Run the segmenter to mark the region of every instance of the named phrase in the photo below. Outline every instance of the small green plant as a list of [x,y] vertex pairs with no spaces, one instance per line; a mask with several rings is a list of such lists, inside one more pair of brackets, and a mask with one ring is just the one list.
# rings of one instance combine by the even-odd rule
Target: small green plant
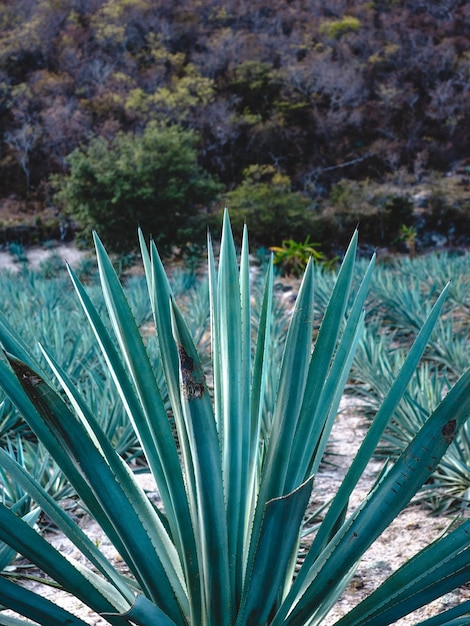
[[[245,229],[239,263],[227,215],[217,264],[209,241],[208,280],[210,300],[211,356],[209,389],[200,356],[178,306],[154,244],[149,249],[141,235],[141,248],[164,378],[176,430],[175,437],[149,355],[115,271],[99,239],[95,238],[101,286],[109,319],[100,314],[71,269],[70,277],[96,338],[161,495],[162,511],[152,505],[109,440],[74,383],[45,347],[42,354],[62,387],[59,394],[49,382],[49,376],[19,336],[6,323],[0,323],[5,359],[0,362],[0,383],[71,482],[84,505],[114,545],[130,571],[124,577],[77,525],[8,454],[0,453],[0,463],[87,558],[91,566],[81,565],[61,554],[9,508],[0,502],[0,539],[43,569],[53,580],[116,626],[297,626],[320,624],[345,588],[362,555],[405,506],[431,474],[470,412],[470,371],[465,372],[412,439],[402,456],[383,470],[369,494],[354,512],[347,514],[348,500],[370,459],[420,359],[441,310],[447,290],[438,298],[374,419],[319,528],[304,528],[305,514],[319,470],[363,325],[363,309],[373,270],[373,259],[356,288],[352,290],[357,242],[356,232],[342,263],[312,351],[314,270],[312,260],[308,263],[288,329],[270,412],[264,411],[266,390],[272,380],[270,328],[272,319],[273,267],[268,265],[257,328],[252,330],[248,241]],[[340,626],[384,626],[469,580],[470,557],[468,547],[469,519],[411,559],[336,624]],[[41,597],[0,576],[1,603],[42,624],[84,626],[85,622]],[[301,533],[316,531],[304,560],[296,566]],[[443,613],[440,625],[470,612],[468,602]]]
[[326,267],[333,268],[338,259],[329,260],[318,248],[320,244],[310,242],[309,236],[301,243],[297,242],[291,239],[282,241],[282,246],[271,246],[270,249],[274,254],[274,264],[279,266],[282,274],[300,277],[304,272],[310,258]]
[[29,262],[29,260],[26,253],[25,248],[21,243],[15,242],[11,242],[9,245],[9,252],[12,257],[14,262],[20,264],[25,270]]
[[406,245],[407,250],[411,256],[415,256],[416,252],[416,243],[417,231],[414,226],[408,226],[404,224],[400,227],[398,240],[402,242]]

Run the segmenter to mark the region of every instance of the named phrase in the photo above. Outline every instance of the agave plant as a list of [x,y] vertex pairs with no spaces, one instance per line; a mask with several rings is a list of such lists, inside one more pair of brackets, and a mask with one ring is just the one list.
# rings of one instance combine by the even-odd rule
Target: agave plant
[[[348,501],[418,363],[447,293],[438,298],[371,426],[339,490],[333,498],[302,563],[296,563],[305,514],[319,470],[363,324],[363,308],[373,270],[373,259],[357,289],[351,294],[357,239],[355,234],[345,256],[312,350],[314,275],[312,261],[307,266],[289,326],[272,411],[264,413],[264,392],[270,377],[270,329],[273,283],[272,264],[267,271],[258,328],[251,327],[249,255],[245,230],[239,263],[228,220],[225,216],[218,266],[209,241],[209,276],[211,343],[211,378],[208,384],[197,349],[175,300],[155,246],[139,236],[166,388],[176,428],[173,432],[146,348],[116,273],[99,239],[95,238],[100,277],[110,323],[102,319],[72,270],[68,271],[139,441],[162,500],[161,511],[149,501],[72,381],[46,348],[42,350],[61,387],[60,393],[6,320],[0,320],[0,334],[6,361],[0,363],[0,383],[71,482],[87,510],[115,546],[130,572],[124,577],[96,546],[10,455],[0,453],[1,464],[81,551],[89,563],[88,567],[64,556],[10,509],[0,503],[0,539],[42,569],[57,583],[116,626],[262,626],[320,624],[344,589],[363,553],[406,505],[433,470],[470,412],[470,372],[465,373],[413,438],[402,455],[382,472],[370,493],[356,510],[348,514]],[[469,520],[425,549],[336,624],[340,626],[384,626],[470,579]],[[0,578],[0,602],[40,624],[83,626],[86,622],[10,580]],[[470,611],[470,603],[463,603],[427,624],[455,624]]]
[[[436,367],[435,356],[432,352],[425,361],[420,364],[384,433],[382,441],[376,450],[376,456],[384,458],[395,458],[404,451],[419,429],[452,385],[451,378]],[[468,421],[455,437],[419,496],[436,513],[455,510],[456,506],[468,508],[470,488],[470,424]],[[390,346],[390,338],[385,338],[376,332],[373,338],[369,332],[365,332],[356,352],[356,359],[353,365],[354,379],[353,389],[365,400],[364,409],[365,415],[373,416],[387,392],[391,380],[405,358],[403,349],[392,350]]]

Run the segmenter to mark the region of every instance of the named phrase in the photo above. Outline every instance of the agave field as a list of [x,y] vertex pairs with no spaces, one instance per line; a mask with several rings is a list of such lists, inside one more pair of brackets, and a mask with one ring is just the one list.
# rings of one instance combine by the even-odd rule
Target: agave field
[[[226,215],[218,265],[209,240],[207,269],[194,263],[164,270],[155,247],[140,236],[144,272],[119,278],[99,239],[95,237],[98,269],[78,268],[75,272],[31,270],[0,274],[0,338],[6,355],[0,366],[0,481],[3,499],[0,508],[0,570],[9,567],[18,551],[42,568],[60,585],[115,625],[320,625],[348,583],[363,552],[414,496],[435,513],[465,513],[470,504],[469,350],[470,346],[470,254],[441,252],[419,257],[373,262],[357,258],[357,232],[337,270],[309,261],[302,282],[278,277],[270,259],[249,260],[247,234],[237,252]],[[384,626],[468,580],[467,521],[408,563],[338,623],[342,626]],[[315,477],[323,460],[334,465],[327,446],[343,393],[357,396],[368,428],[365,440],[328,508],[306,522],[305,516]],[[64,499],[79,499],[110,537],[132,573],[123,577],[60,509]],[[40,624],[85,624],[40,598],[18,595],[6,580],[0,591],[0,600]],[[94,570],[66,562],[40,541],[41,508],[92,562]],[[347,501],[372,455],[385,461],[383,472],[360,507],[347,518]],[[164,507],[157,511],[134,482],[132,474],[148,471],[154,475]],[[464,624],[470,610],[470,603],[422,624]],[[306,531],[313,535],[312,545],[299,563],[297,548]],[[431,441],[436,445],[428,462],[420,457]],[[1,625],[27,623],[0,615]]]
[[[415,337],[438,296],[450,281],[450,287],[443,313],[433,334],[421,363],[393,417],[377,451],[378,455],[396,458],[409,442],[413,435],[468,365],[470,352],[470,253],[461,251],[432,253],[421,257],[400,257],[377,264],[366,307],[366,324],[358,346],[346,392],[362,397],[365,417],[374,415],[388,391]],[[25,265],[19,273],[7,271],[0,273],[1,312],[4,318],[41,358],[38,342],[48,345],[72,379],[76,381],[118,452],[139,470],[140,447],[122,404],[113,391],[113,385],[92,331],[85,323],[84,315],[77,307],[75,294],[64,268],[55,261],[52,272],[48,265],[35,270]],[[55,498],[60,499],[73,492],[9,399],[0,390],[0,439],[3,448],[24,464]],[[453,443],[430,481],[425,486],[421,496],[435,512],[466,505],[470,494],[470,425],[466,425]],[[191,332],[203,354],[209,352],[209,293],[206,275],[196,272],[194,260],[187,269],[179,266],[169,273],[173,292],[185,311]],[[152,317],[144,275],[125,279],[125,290],[134,314],[145,338],[158,377],[163,376],[152,326]],[[297,282],[276,277],[271,337],[274,359],[280,368],[283,348]],[[337,274],[320,264],[315,267],[315,315],[319,325],[324,314]],[[7,503],[21,502],[20,511],[29,510],[30,499],[3,474],[3,498]],[[96,272],[87,261],[76,273],[82,275],[99,308],[104,306]],[[252,272],[254,309],[253,326],[258,323],[263,263]],[[266,415],[272,411],[278,370],[271,368],[266,393]]]
[[[408,352],[412,341],[418,332],[436,299],[449,282],[449,291],[443,311],[419,366],[394,414],[378,450],[378,454],[396,458],[410,441],[417,427],[423,423],[468,365],[470,352],[470,254],[466,253],[454,253],[440,252],[416,258],[403,258],[378,266],[372,286],[365,331],[358,346],[350,383],[350,390],[361,395],[365,401],[366,413],[374,414],[383,399]],[[425,486],[421,496],[434,512],[468,505],[470,481],[470,426],[466,423],[451,445],[432,477]]]

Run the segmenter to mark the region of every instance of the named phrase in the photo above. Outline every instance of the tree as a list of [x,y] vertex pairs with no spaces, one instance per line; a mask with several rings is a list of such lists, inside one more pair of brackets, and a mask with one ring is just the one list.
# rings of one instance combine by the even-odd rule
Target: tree
[[53,178],[57,187],[56,200],[88,230],[92,228],[98,231],[109,247],[116,251],[128,251],[134,247],[135,235],[138,225],[164,247],[194,242],[204,230],[204,225],[200,218],[200,208],[215,198],[221,186],[198,166],[196,147],[197,135],[178,126],[162,127],[155,123],[149,123],[141,135],[118,133],[113,140],[109,141],[101,137],[92,139],[87,146],[74,150],[67,159],[70,166],[70,174]]
[[13,151],[18,162],[25,175],[26,181],[26,194],[30,191],[31,174],[30,161],[30,154],[34,147],[38,136],[38,128],[34,121],[25,121],[22,126],[14,130],[5,133],[5,140],[8,145]]

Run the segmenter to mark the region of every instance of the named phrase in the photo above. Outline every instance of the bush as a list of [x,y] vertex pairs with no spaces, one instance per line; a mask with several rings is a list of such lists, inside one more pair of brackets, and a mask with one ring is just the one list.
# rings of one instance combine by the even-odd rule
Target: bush
[[399,237],[402,226],[412,226],[414,221],[412,199],[406,194],[395,190],[386,185],[379,185],[368,180],[358,181],[343,179],[333,186],[327,201],[328,207],[324,212],[324,220],[330,224],[332,232],[331,236],[342,241],[359,224],[361,236],[366,242],[376,245],[392,245]]
[[200,216],[200,209],[213,199],[220,189],[219,185],[198,166],[196,147],[197,135],[177,126],[163,127],[151,122],[141,135],[118,133],[111,142],[101,137],[92,139],[88,145],[69,154],[70,175],[53,179],[58,188],[55,200],[64,206],[67,212],[72,214],[86,231],[96,230],[112,251],[122,252],[132,250],[135,246],[135,234],[138,224],[146,235],[151,235],[162,249],[174,245],[181,246],[190,241],[200,240],[204,236],[205,228]]
[[269,247],[273,245],[279,245],[284,239],[292,239],[298,241],[303,241],[307,235],[313,235],[317,240],[316,227],[316,214],[313,209],[313,204],[311,199],[297,192],[292,191],[289,177],[280,174],[273,166],[265,165],[252,165],[244,171],[244,180],[238,187],[226,194],[226,203],[229,209],[233,226],[235,232],[241,234],[245,222],[250,223],[250,233],[251,241],[259,246]]
[[431,177],[429,188],[429,197],[428,201],[430,212],[426,221],[427,230],[435,230],[444,236],[450,244],[468,246],[470,239],[469,233],[470,211],[470,194],[468,183],[456,177],[444,177],[436,175]]
[[356,17],[348,15],[344,15],[341,19],[328,21],[320,25],[320,33],[325,34],[332,39],[338,40],[344,35],[349,33],[356,32],[361,28],[361,22]]

